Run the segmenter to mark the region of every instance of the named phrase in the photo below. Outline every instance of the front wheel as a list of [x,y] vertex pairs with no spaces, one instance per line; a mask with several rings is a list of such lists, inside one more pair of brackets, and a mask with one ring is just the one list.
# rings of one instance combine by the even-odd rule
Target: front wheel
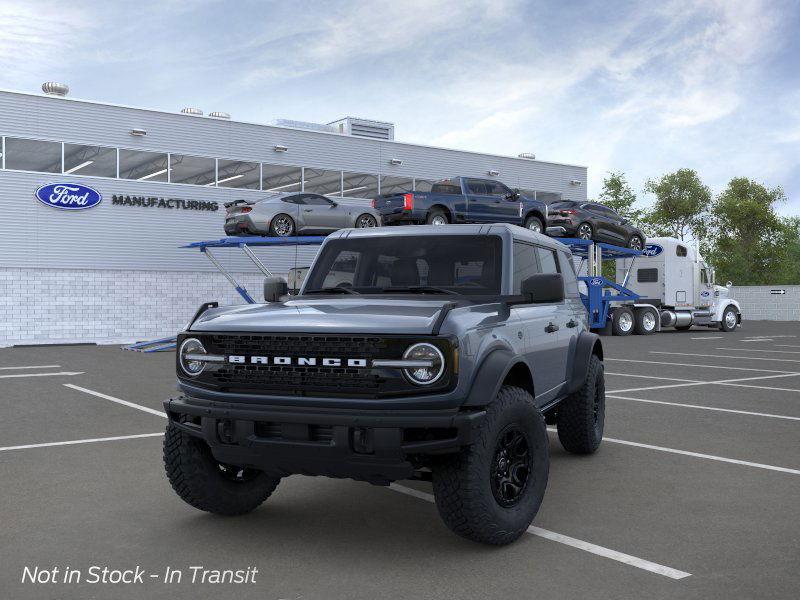
[[737,328],[738,324],[738,318],[735,309],[729,306],[725,310],[723,313],[723,316],[719,326],[719,329],[725,332],[732,332]]
[[295,230],[295,224],[293,219],[287,215],[282,213],[275,216],[272,220],[270,226],[270,235],[278,237],[284,237],[291,236]]
[[203,441],[184,432],[170,422],[166,431],[163,447],[163,458],[168,479],[172,487],[181,499],[195,508],[215,514],[232,516],[249,513],[263,503],[273,493],[281,478],[272,477],[259,470],[222,464],[215,460],[208,445]]
[[486,416],[478,429],[476,441],[455,455],[443,458],[433,467],[432,480],[437,509],[445,524],[455,533],[470,540],[493,545],[503,545],[513,542],[527,530],[540,507],[546,488],[549,470],[548,438],[544,418],[528,392],[518,387],[503,386],[495,399],[488,407]]
[[377,220],[373,215],[365,213],[361,215],[356,219],[355,224],[355,228],[373,228],[378,226]]
[[531,216],[526,219],[525,224],[525,228],[536,233],[544,233],[544,226],[542,222],[537,216]]
[[640,251],[644,248],[644,243],[641,237],[637,235],[630,236],[627,246],[631,249]]
[[588,223],[581,223],[578,227],[576,231],[576,236],[578,239],[589,240],[593,239],[593,230],[592,226]]

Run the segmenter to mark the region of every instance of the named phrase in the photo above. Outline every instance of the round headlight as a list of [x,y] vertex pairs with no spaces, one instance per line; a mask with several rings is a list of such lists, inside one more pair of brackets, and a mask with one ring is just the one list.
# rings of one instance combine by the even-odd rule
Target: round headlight
[[205,367],[206,362],[202,360],[193,359],[191,355],[205,355],[206,351],[201,342],[195,338],[189,338],[182,342],[179,351],[179,362],[182,369],[186,374],[193,377],[199,375]]
[[418,385],[428,385],[433,383],[440,379],[444,372],[445,366],[445,362],[444,357],[439,349],[434,345],[427,343],[418,343],[409,347],[405,352],[403,356],[404,360],[425,361],[430,362],[430,366],[412,367],[404,369],[404,373],[409,380]]

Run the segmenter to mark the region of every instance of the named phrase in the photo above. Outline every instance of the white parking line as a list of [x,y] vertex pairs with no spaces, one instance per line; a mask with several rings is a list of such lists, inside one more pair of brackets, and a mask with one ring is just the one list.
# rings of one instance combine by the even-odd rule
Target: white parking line
[[715,350],[721,350],[743,352],[758,352],[767,353],[790,354],[800,354],[800,351],[771,350],[759,349],[753,349],[729,348],[719,347]]
[[154,433],[98,438],[75,440],[56,442],[0,447],[0,451],[9,451],[27,449],[60,446],[83,444],[133,439],[154,437],[163,436],[163,432]]
[[[672,362],[648,360],[634,359],[612,358],[605,357],[603,362],[614,361],[640,363],[652,365],[667,365],[687,367],[694,367],[714,369],[721,369],[743,371],[751,371],[790,374],[796,374],[795,372],[770,369],[739,367],[716,365],[695,364],[687,363],[676,363]],[[735,357],[740,359],[746,357]]]
[[738,410],[690,404],[654,400],[646,399],[634,398],[616,395],[607,395],[607,398],[646,403],[673,406],[677,407],[690,408],[713,411],[739,414],[743,415],[764,417],[796,421],[800,421],[800,417],[789,416]]
[[775,347],[783,347],[800,348],[800,345],[782,344],[775,344]]
[[648,375],[633,374],[627,373],[622,373],[610,372],[606,371],[604,374],[607,376],[617,376],[650,379],[673,381],[684,382],[702,382],[701,380],[683,379],[667,377]]
[[[691,576],[690,573],[682,571],[630,555],[619,552],[611,549],[535,526],[530,526],[526,531],[530,534],[550,540],[606,558],[632,566],[643,570],[677,580]],[[429,502],[435,502],[434,495],[393,483],[391,483],[389,489]]]
[[0,370],[10,370],[33,369],[59,368],[62,365],[35,365],[31,366],[12,366],[0,367]]
[[755,339],[745,339],[739,340],[743,343],[768,342],[774,340],[771,338],[757,338]]
[[696,340],[703,340],[720,339],[726,337],[724,336],[704,336],[700,337],[692,337],[689,339]]
[[66,387],[79,391],[129,407],[161,417],[166,418],[167,415],[164,412],[137,404],[111,396],[72,384],[62,384]]
[[16,374],[0,375],[0,378],[22,378],[35,377],[58,376],[72,376],[77,375],[84,374],[84,372],[52,372],[48,373],[32,373]]
[[[616,390],[608,390],[607,394],[615,394],[627,392],[683,387],[705,385],[738,385],[739,382],[788,377],[800,376],[800,373],[789,373],[785,374],[771,375],[723,380],[701,381],[697,381],[690,383],[673,384]],[[762,386],[754,386],[750,385],[746,387],[752,387],[760,389],[774,389]]]
[[768,358],[745,356],[716,355],[710,354],[704,354],[682,353],[659,351],[650,351],[651,354],[660,354],[686,356],[695,356],[709,358],[724,358],[740,360],[744,358],[748,360],[759,360],[777,362],[787,362],[800,363],[800,360],[796,359],[788,359]]

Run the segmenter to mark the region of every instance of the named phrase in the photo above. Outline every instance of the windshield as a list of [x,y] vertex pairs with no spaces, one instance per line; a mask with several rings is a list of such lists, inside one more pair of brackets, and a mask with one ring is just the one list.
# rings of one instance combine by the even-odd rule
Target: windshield
[[500,294],[502,245],[499,236],[478,235],[430,236],[430,235],[341,239],[326,243],[308,277],[303,293],[337,292],[367,294],[398,293],[404,292],[433,294],[496,295]]

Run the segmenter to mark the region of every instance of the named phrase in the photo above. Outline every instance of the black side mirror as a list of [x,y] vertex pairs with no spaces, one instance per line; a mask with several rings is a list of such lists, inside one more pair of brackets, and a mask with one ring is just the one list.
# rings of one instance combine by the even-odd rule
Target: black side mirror
[[336,208],[338,205],[338,203],[334,201],[331,201],[330,209],[331,208]]
[[264,298],[266,303],[278,302],[282,296],[286,296],[288,293],[288,284],[282,277],[266,277],[264,283]]
[[563,302],[565,297],[563,276],[559,273],[542,273],[535,274],[523,280],[521,286],[521,291],[522,295],[528,297],[532,303],[556,303]]
[[505,195],[505,198],[510,201],[516,201],[520,196],[519,192],[516,190],[510,192]]

